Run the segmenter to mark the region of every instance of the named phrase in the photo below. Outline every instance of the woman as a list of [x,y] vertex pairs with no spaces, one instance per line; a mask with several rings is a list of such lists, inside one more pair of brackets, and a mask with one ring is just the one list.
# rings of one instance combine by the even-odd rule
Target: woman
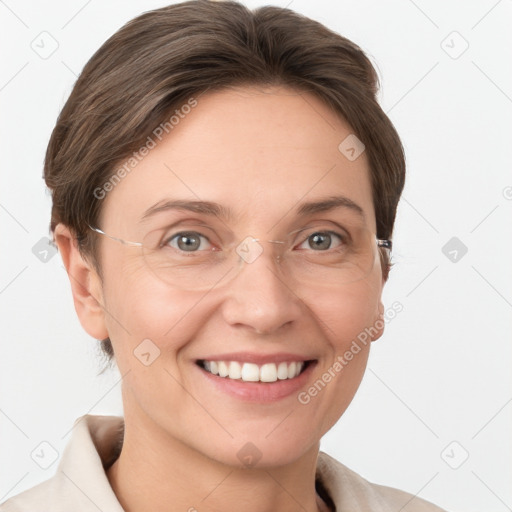
[[53,198],[51,229],[69,276],[76,310],[84,330],[99,341],[121,371],[124,418],[85,415],[76,421],[71,440],[53,478],[5,502],[1,511],[179,510],[314,511],[435,511],[441,509],[405,492],[372,484],[319,450],[320,439],[345,412],[362,379],[371,343],[382,335],[384,323],[381,295],[390,267],[389,253],[397,204],[404,184],[405,165],[402,147],[394,127],[376,102],[377,78],[371,63],[356,45],[315,22],[286,9],[268,6],[251,12],[239,3],[198,1],[181,3],[141,15],[113,35],[87,63],[61,113],[48,145],[44,176]]

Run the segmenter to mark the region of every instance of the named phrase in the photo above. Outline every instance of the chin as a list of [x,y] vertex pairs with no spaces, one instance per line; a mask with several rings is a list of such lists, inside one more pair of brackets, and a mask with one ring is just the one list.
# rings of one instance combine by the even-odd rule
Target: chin
[[[319,448],[319,439],[314,438],[312,433],[293,431],[293,427],[277,433],[268,428],[265,432],[261,430],[253,435],[248,434],[236,436],[228,441],[220,442],[217,448],[212,450],[211,443],[203,454],[223,464],[250,469],[255,468],[276,468],[294,463],[309,451]],[[276,427],[275,423],[272,428]]]

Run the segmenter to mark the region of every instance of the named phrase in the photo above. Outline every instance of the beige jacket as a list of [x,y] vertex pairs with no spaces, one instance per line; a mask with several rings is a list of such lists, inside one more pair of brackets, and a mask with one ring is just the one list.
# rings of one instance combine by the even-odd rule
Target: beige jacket
[[[122,433],[123,418],[114,416],[85,415],[75,421],[71,439],[64,451],[55,475],[51,478],[9,499],[0,505],[0,512],[124,512],[108,481],[104,468],[109,466],[115,459],[115,449],[119,444]],[[325,453],[320,451],[316,472],[317,478],[332,500],[338,512],[444,512],[441,508],[402,491],[370,483]]]

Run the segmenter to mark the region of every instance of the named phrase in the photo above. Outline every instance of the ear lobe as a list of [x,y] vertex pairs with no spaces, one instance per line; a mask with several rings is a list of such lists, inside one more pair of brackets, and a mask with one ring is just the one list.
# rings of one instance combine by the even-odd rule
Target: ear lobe
[[94,267],[82,257],[78,248],[77,240],[68,227],[62,224],[58,224],[55,229],[54,236],[70,281],[75,309],[82,326],[87,333],[96,339],[103,339],[109,336],[105,323],[102,288],[101,281]]
[[383,304],[381,300],[379,300],[378,309],[378,314],[373,326],[372,332],[376,332],[372,337],[372,341],[378,340],[382,335],[384,331],[385,324],[384,317],[384,308]]

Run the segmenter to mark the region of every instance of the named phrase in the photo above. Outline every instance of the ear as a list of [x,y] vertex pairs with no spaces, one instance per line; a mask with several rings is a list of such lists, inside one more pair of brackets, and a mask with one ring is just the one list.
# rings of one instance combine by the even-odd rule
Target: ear
[[381,299],[379,299],[378,307],[377,308],[376,317],[374,321],[372,332],[372,341],[378,340],[382,335],[384,331],[385,324],[384,319],[384,306]]
[[100,278],[93,266],[85,260],[79,252],[77,240],[67,226],[58,223],[54,231],[54,236],[70,281],[75,309],[82,326],[87,333],[96,339],[100,340],[109,337],[105,322],[104,303]]

